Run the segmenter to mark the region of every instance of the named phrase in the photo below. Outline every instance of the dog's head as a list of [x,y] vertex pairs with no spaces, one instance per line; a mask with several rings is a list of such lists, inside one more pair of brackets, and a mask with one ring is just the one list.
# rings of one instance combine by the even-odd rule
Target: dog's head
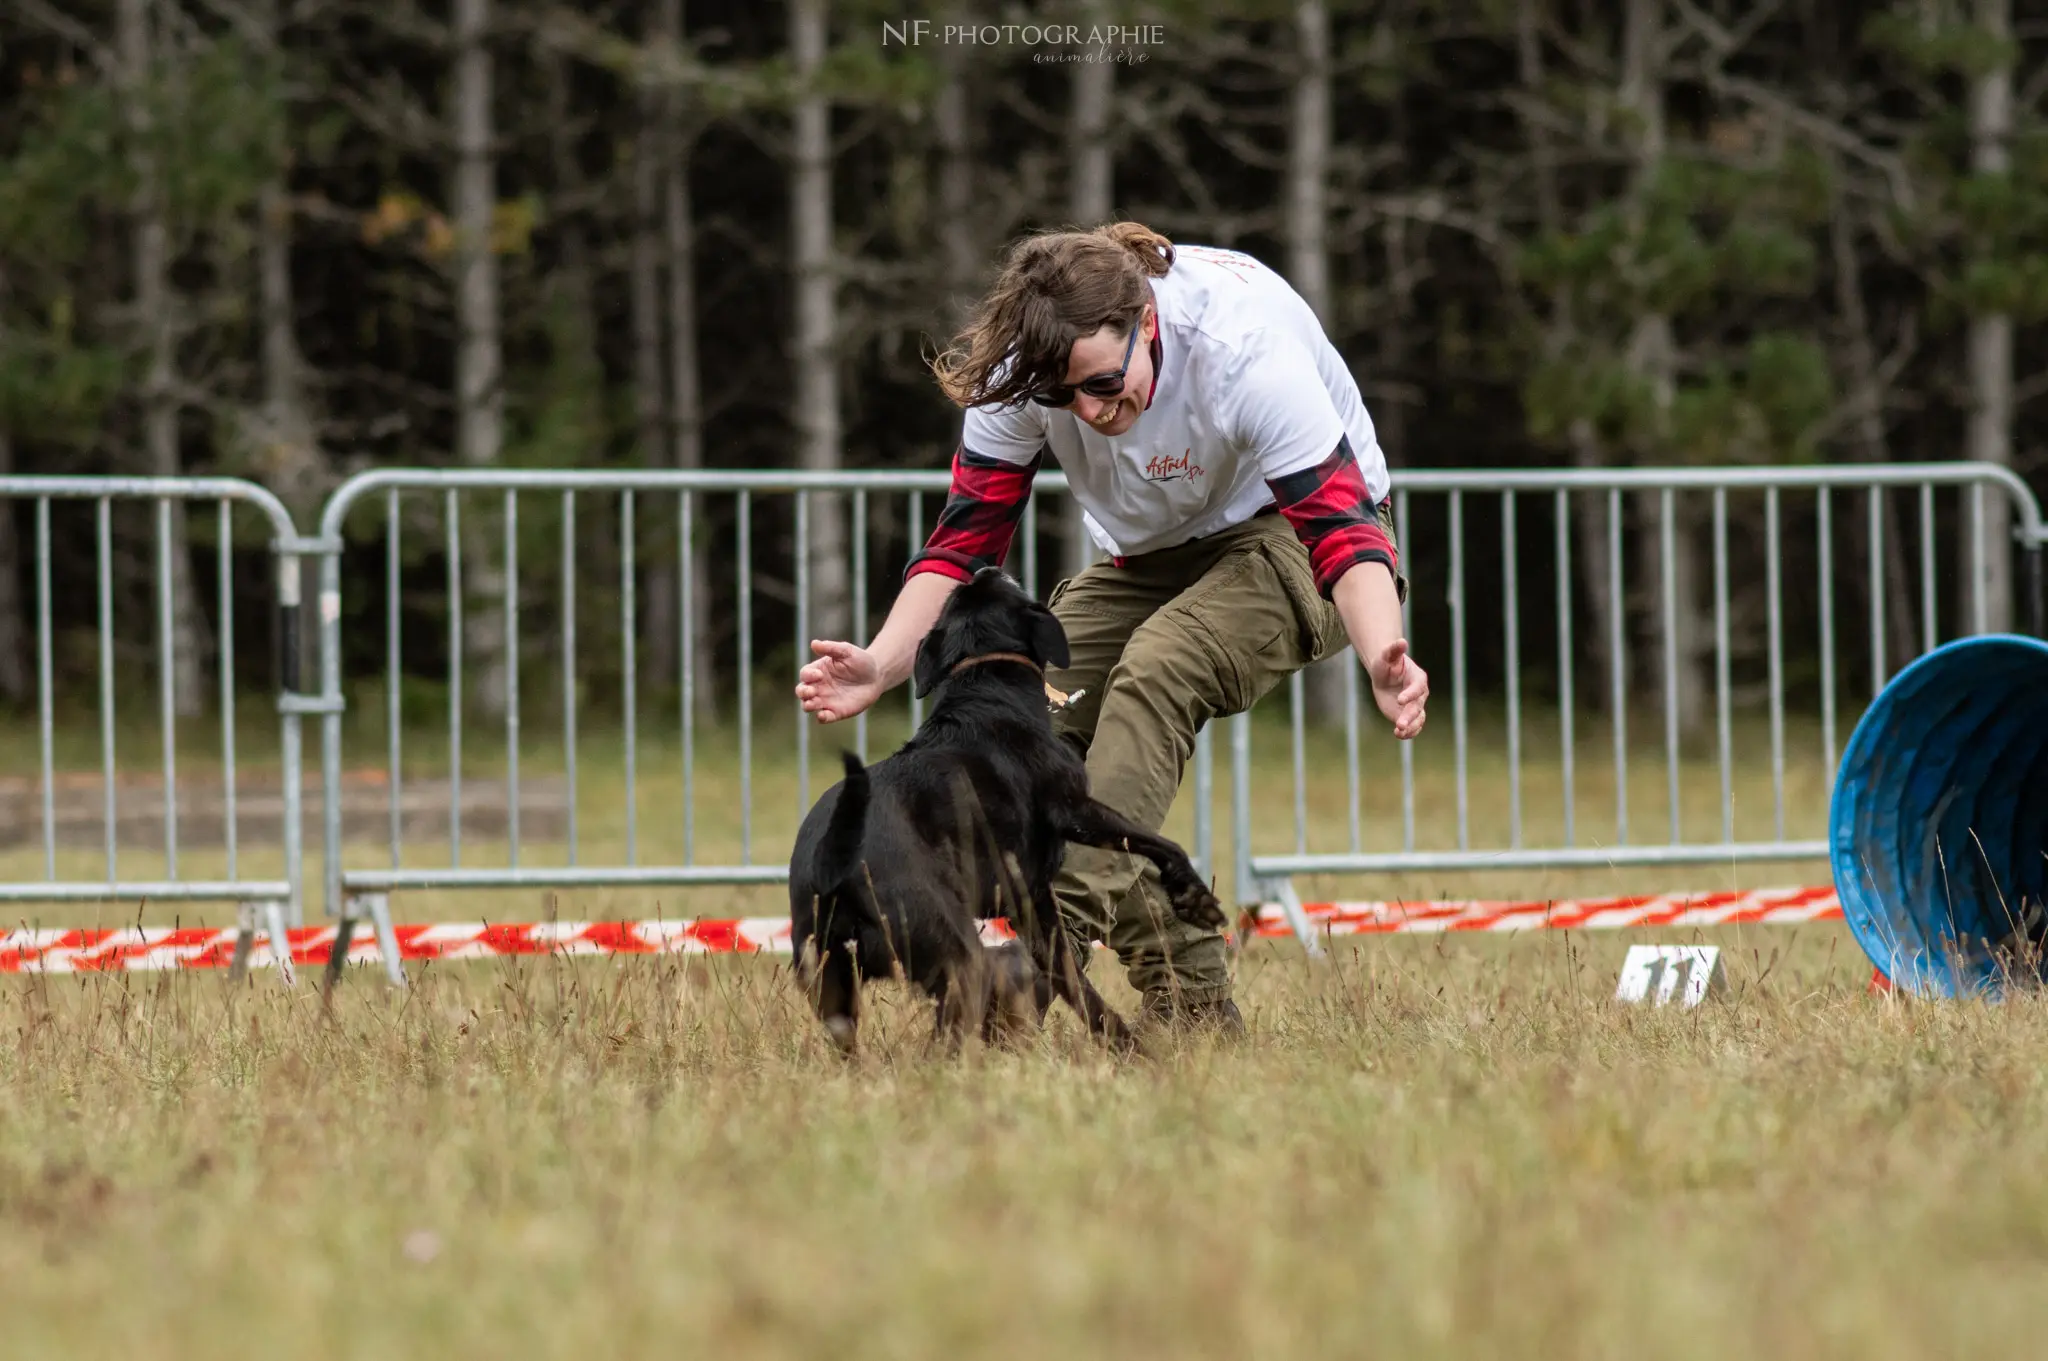
[[997,652],[1023,655],[1040,667],[1067,667],[1070,659],[1065,631],[1049,608],[1029,596],[1000,569],[987,566],[950,594],[938,620],[918,648],[913,672],[914,694],[923,699],[962,662]]

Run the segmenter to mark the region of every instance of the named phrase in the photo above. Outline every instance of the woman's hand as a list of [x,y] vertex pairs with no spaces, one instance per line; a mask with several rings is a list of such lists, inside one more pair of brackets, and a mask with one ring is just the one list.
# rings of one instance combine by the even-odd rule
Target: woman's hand
[[1366,664],[1375,700],[1382,713],[1393,723],[1396,737],[1406,741],[1420,734],[1426,720],[1426,704],[1429,693],[1428,677],[1424,669],[1409,656],[1407,639],[1399,639],[1386,647]]
[[853,717],[870,707],[885,690],[880,662],[866,649],[845,642],[812,640],[811,647],[817,658],[800,669],[796,693],[805,712],[815,713],[821,722],[830,723]]

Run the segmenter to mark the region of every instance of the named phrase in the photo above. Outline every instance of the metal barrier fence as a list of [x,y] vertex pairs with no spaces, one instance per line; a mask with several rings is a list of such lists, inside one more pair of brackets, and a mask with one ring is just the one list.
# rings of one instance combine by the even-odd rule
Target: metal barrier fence
[[[921,542],[949,487],[946,472],[390,470],[359,474],[329,497],[316,539],[299,537],[285,508],[264,488],[234,479],[0,478],[0,497],[34,500],[44,878],[0,885],[0,901],[217,900],[244,904],[236,963],[245,964],[259,915],[274,940],[302,918],[300,717],[320,714],[324,909],[340,923],[329,969],[338,969],[357,923],[371,922],[393,982],[403,982],[386,896],[397,889],[602,888],[771,884],[786,879],[786,858],[757,855],[761,721],[754,698],[757,602],[785,612],[794,656],[807,656],[820,561],[792,549],[841,515],[851,638],[865,643],[910,545]],[[1917,649],[1933,648],[1959,607],[1983,630],[1986,514],[2008,513],[2027,555],[2018,598],[2039,633],[2046,526],[2029,489],[2008,471],[1977,464],[1762,469],[1404,472],[1396,483],[1397,521],[1410,576],[1409,633],[1434,680],[1433,731],[1451,728],[1456,835],[1420,835],[1414,744],[1400,743],[1400,845],[1370,850],[1363,811],[1369,704],[1355,666],[1344,668],[1345,846],[1313,847],[1310,784],[1336,768],[1324,738],[1308,760],[1306,677],[1272,698],[1288,707],[1293,848],[1276,852],[1254,835],[1252,714],[1232,720],[1231,833],[1239,901],[1278,900],[1313,950],[1293,876],[1416,870],[1564,868],[1823,858],[1826,843],[1793,827],[1785,801],[1786,719],[1800,652],[1786,622],[1798,616],[1787,562],[1810,559],[1812,692],[1828,769],[1837,755],[1839,690],[1850,662],[1866,666],[1873,696],[1891,672],[1889,600],[1917,602]],[[225,875],[205,880],[179,876],[172,507],[217,505]],[[93,505],[105,877],[59,877],[54,797],[52,503]],[[122,879],[117,859],[115,505],[152,504],[165,870],[162,879]],[[269,529],[277,598],[283,878],[245,876],[236,834],[234,506],[251,506]],[[578,581],[588,573],[576,533],[597,497],[613,500],[602,531],[616,550],[624,849],[586,864],[579,833],[578,720],[588,656],[579,644]],[[446,863],[424,864],[407,855],[406,709],[423,681],[404,667],[403,568],[411,549],[442,557],[446,583]],[[520,693],[521,581],[522,505],[552,514],[554,591],[540,611],[560,672],[556,683],[566,806],[559,840],[522,833]],[[638,543],[650,518],[674,578],[679,793],[654,822],[642,822]],[[1711,551],[1711,686],[1721,791],[1719,835],[1689,836],[1680,809],[1679,645],[1687,543]],[[502,661],[503,864],[464,863],[464,658],[478,622],[491,624]],[[381,621],[386,865],[361,865],[344,837],[345,648],[374,638]],[[1558,738],[1560,836],[1531,839],[1525,814],[1526,662],[1545,660],[1525,622],[1524,560],[1549,540],[1553,685]],[[704,725],[696,656],[703,564],[713,548],[730,555],[734,723],[736,790],[697,786]],[[1772,806],[1769,830],[1737,836],[1733,741],[1738,603],[1762,609],[1760,705],[1769,717]],[[1669,839],[1630,840],[1631,625],[1647,616],[1658,662]],[[1614,837],[1603,845],[1579,811],[1576,652],[1597,635],[1614,763]],[[1507,811],[1500,838],[1475,838],[1470,815],[1472,672],[1492,663],[1501,683]],[[382,511],[383,619],[344,608],[350,514],[374,508]],[[1844,652],[1838,632],[1838,544],[1860,535],[1869,646]],[[318,696],[299,692],[299,558],[318,558]],[[1476,552],[1467,525],[1497,520],[1498,609],[1491,641],[1474,631],[1485,600],[1468,579]],[[1041,585],[1038,521],[1065,478],[1041,473],[1010,566],[1034,594]],[[1195,747],[1193,856],[1212,872],[1213,741],[1206,730]],[[809,808],[813,729],[791,695],[779,721],[795,758],[790,826]],[[1731,530],[1760,545],[1766,573],[1760,603],[1731,597]],[[469,576],[483,563],[495,577],[491,621],[465,614]],[[699,818],[707,812],[732,825],[731,852],[706,854]],[[1964,589],[1944,592],[1943,554],[1967,554]],[[1648,611],[1630,608],[1627,591],[1648,579],[1657,599]],[[563,849],[559,864],[521,855],[544,840]],[[1786,537],[1810,496],[1811,536]],[[868,754],[866,715],[850,725],[852,745]],[[776,525],[783,548],[762,552],[761,524]],[[1704,499],[1706,515],[1688,525],[1680,504]],[[1910,500],[1918,520],[1896,530],[1897,505]],[[1630,550],[1654,560],[1653,571],[1629,570]],[[1631,526],[1623,510],[1647,501],[1644,523]],[[1937,494],[1956,497],[1953,517],[1938,515]],[[881,567],[877,539],[895,546]]]
[[[1989,464],[1480,472],[1405,471],[1396,479],[1396,530],[1405,545],[1423,504],[1440,501],[1445,534],[1423,536],[1409,563],[1443,562],[1444,634],[1417,626],[1418,590],[1406,606],[1411,642],[1432,673],[1432,727],[1450,722],[1456,825],[1425,846],[1418,832],[1415,745],[1384,736],[1378,751],[1400,746],[1399,844],[1371,850],[1361,830],[1361,685],[1349,671],[1345,721],[1346,842],[1342,850],[1312,846],[1312,814],[1304,736],[1305,678],[1294,676],[1287,695],[1292,746],[1293,848],[1279,853],[1259,844],[1251,797],[1253,723],[1249,713],[1233,719],[1233,837],[1239,901],[1278,901],[1306,940],[1307,926],[1293,876],[1423,871],[1555,869],[1825,859],[1827,841],[1788,827],[1786,799],[1787,640],[1787,501],[1811,494],[1811,548],[1816,635],[1806,656],[1817,668],[1815,703],[1827,771],[1837,764],[1838,690],[1846,676],[1837,617],[1838,500],[1850,499],[1848,528],[1861,532],[1868,631],[1861,657],[1874,697],[1889,676],[1887,602],[1899,593],[1895,554],[1915,548],[1919,652],[1936,647],[1944,592],[1937,563],[1969,559],[1950,605],[1968,608],[1972,633],[1987,629],[1985,515],[2004,503],[2027,559],[2015,581],[2014,612],[2037,633],[2043,632],[2042,550],[2048,535],[2031,491],[2010,471]],[[1744,512],[1765,562],[1762,701],[1770,732],[1770,829],[1737,835],[1729,567],[1731,511]],[[1469,579],[1468,519],[1490,503],[1498,524],[1499,646],[1506,756],[1506,817],[1490,839],[1475,839],[1471,820],[1469,659],[1478,586]],[[1553,571],[1555,637],[1544,661],[1554,668],[1558,788],[1561,837],[1533,844],[1525,834],[1525,671],[1534,640],[1523,630],[1525,519],[1548,518]],[[1680,545],[1711,538],[1713,721],[1720,789],[1719,836],[1689,833],[1682,812],[1681,635],[1685,630]],[[1630,823],[1630,629],[1628,549],[1654,544],[1654,637],[1661,704],[1667,840],[1635,840]],[[1612,838],[1588,837],[1577,802],[1575,630],[1585,623],[1600,631],[1615,798]],[[1589,583],[1579,573],[1588,555],[1603,567],[1594,583],[1606,606],[1589,619],[1576,600]],[[1910,498],[1918,515],[1908,544],[1887,545],[1901,497]],[[1967,535],[1943,534],[1936,493],[1953,491]],[[1649,525],[1628,530],[1625,498],[1655,502]],[[1686,524],[1679,498],[1705,503],[1703,519]],[[1588,511],[1600,524],[1589,536]]]
[[[388,893],[404,889],[645,888],[779,883],[787,879],[786,855],[756,858],[758,716],[755,711],[755,602],[764,559],[754,528],[768,502],[787,501],[792,544],[811,542],[814,513],[830,495],[848,520],[844,558],[853,642],[870,640],[871,543],[881,510],[899,500],[904,541],[921,543],[949,488],[948,472],[389,470],[360,474],[337,489],[322,512],[319,588],[322,757],[326,788],[336,789],[343,766],[343,528],[355,509],[381,502],[386,573],[384,774],[389,800],[386,866],[348,865],[339,799],[325,803],[326,911],[340,919],[339,961],[356,920],[367,920],[389,939]],[[624,863],[584,864],[579,847],[578,498],[611,497],[617,518],[610,522],[621,566],[634,562],[643,519],[673,514],[676,621],[680,796],[671,818],[654,829],[666,856],[642,859],[641,776],[635,573],[622,570],[618,583],[619,695],[623,743]],[[403,715],[399,581],[408,513],[439,495],[430,506],[446,571],[448,769],[446,862],[407,862],[403,833]],[[522,696],[518,686],[523,605],[518,557],[522,506],[550,505],[557,511],[558,568],[549,639],[562,661],[556,692],[566,794],[564,858],[558,863],[534,863],[521,823]],[[503,864],[464,864],[462,785],[465,557],[478,551],[476,496],[493,494],[499,629],[505,657],[501,723],[506,817]],[[733,585],[737,790],[713,797],[736,802],[737,856],[705,856],[699,835],[697,658],[694,652],[707,512],[727,502]],[[1010,566],[1028,591],[1038,592],[1040,507],[1067,490],[1064,476],[1050,471],[1037,476]],[[1196,823],[1190,854],[1206,873],[1212,861],[1213,740],[1204,732],[1194,761]],[[807,660],[814,605],[813,554],[784,554],[794,597],[790,643]],[[790,693],[786,731],[795,759],[794,818],[810,805],[813,728]],[[870,724],[865,714],[826,741],[848,741],[866,757]],[[879,570],[893,580],[903,566],[900,556]],[[918,722],[923,704],[912,697],[910,722]]]
[[[0,476],[0,513],[12,514],[16,502],[33,502],[34,654],[38,712],[41,878],[0,883],[0,902],[154,901],[169,902],[232,901],[242,905],[233,970],[245,969],[259,919],[274,941],[301,919],[302,845],[300,716],[298,536],[286,507],[266,488],[238,479],[69,476]],[[216,566],[215,671],[221,738],[220,806],[224,871],[216,877],[188,878],[180,874],[180,840],[176,678],[181,664],[198,660],[180,655],[173,572],[174,514],[209,503],[215,507]],[[235,507],[251,508],[269,532],[262,546],[274,563],[279,671],[281,878],[250,877],[237,831],[242,818],[236,740]],[[117,509],[132,503],[153,509],[153,558],[148,570],[153,611],[158,724],[161,740],[162,873],[158,878],[123,877],[120,778],[116,769],[117,699],[125,635],[116,630]],[[59,875],[53,621],[60,605],[90,599],[96,623],[102,873],[92,878]],[[53,579],[58,558],[53,506],[91,508],[92,582],[89,596]]]

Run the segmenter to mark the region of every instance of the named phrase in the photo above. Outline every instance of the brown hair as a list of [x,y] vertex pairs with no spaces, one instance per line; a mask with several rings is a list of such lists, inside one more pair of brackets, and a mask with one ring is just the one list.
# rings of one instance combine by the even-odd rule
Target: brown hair
[[1167,274],[1175,253],[1169,239],[1136,222],[1116,222],[1088,230],[1051,230],[1029,236],[1011,246],[999,276],[947,350],[930,362],[942,391],[959,406],[1012,405],[1043,389],[1064,383],[1072,343],[1110,324],[1126,330],[1136,324],[1151,296],[1147,280]]

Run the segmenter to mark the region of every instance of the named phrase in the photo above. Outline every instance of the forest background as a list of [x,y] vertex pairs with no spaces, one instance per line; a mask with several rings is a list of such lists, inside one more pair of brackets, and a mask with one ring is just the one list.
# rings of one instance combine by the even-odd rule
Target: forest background
[[[1442,0],[994,4],[267,0],[12,0],[0,9],[0,473],[221,474],[265,483],[312,533],[322,500],[349,475],[374,466],[944,468],[959,424],[923,366],[1020,232],[1132,217],[1179,240],[1247,249],[1289,277],[1351,363],[1398,478],[1400,469],[1990,460],[2047,492],[2048,2]],[[647,496],[636,513],[633,627],[643,696],[675,688],[680,655],[675,504]],[[735,502],[707,496],[697,506],[699,698],[715,715],[735,678],[739,631]],[[481,495],[466,518],[464,662],[483,716],[505,702],[501,500]],[[754,674],[784,696],[793,659],[794,507],[764,495],[750,522]],[[173,517],[179,710],[207,709],[217,617],[213,516]],[[401,622],[409,673],[445,675],[448,627],[441,499],[407,500]],[[579,626],[595,705],[616,694],[622,626],[616,509],[582,497]],[[1711,544],[1702,500],[1676,537],[1678,655],[1687,727],[1698,726],[1712,682]],[[31,505],[0,516],[0,703],[36,700]],[[383,668],[382,509],[348,521],[346,669],[353,682]],[[1664,649],[1655,497],[1627,505],[1627,612],[1634,679],[1658,684]],[[523,627],[548,638],[559,584],[560,498],[524,497],[518,525]],[[1888,664],[1911,658],[1920,638],[1916,505],[1905,495],[1886,503]],[[814,633],[848,632],[847,503],[826,497],[810,508]],[[1733,648],[1746,666],[1763,650],[1759,504],[1734,509]],[[1604,497],[1579,497],[1572,600],[1596,621],[1612,610]],[[913,542],[902,499],[875,498],[864,618],[878,623]],[[1440,506],[1410,529],[1420,635],[1442,652],[1447,568]],[[92,679],[94,600],[86,589],[56,595],[58,690]],[[137,507],[113,554],[118,608],[146,617],[154,601],[152,527]],[[1790,624],[1811,633],[1815,571],[1810,529],[1787,534]],[[1497,599],[1472,614],[1474,687],[1504,680]],[[53,539],[54,576],[90,582],[95,548],[85,510]],[[258,618],[271,600],[260,536],[251,536],[236,577],[240,611]],[[1991,553],[1991,626],[2025,621],[2009,554]],[[1965,551],[1944,509],[1941,609],[1953,624]],[[1532,582],[1552,564],[1547,502],[1520,538]],[[1474,580],[1498,580],[1499,531],[1467,525]],[[1856,563],[1870,521],[1844,498],[1834,547]],[[1045,562],[1071,561],[1063,513],[1040,519]],[[237,634],[251,685],[267,676],[261,626]],[[1584,665],[1603,666],[1604,628],[1579,628]],[[121,658],[155,658],[146,628],[116,639]],[[1840,617],[1868,613],[1845,576]]]

